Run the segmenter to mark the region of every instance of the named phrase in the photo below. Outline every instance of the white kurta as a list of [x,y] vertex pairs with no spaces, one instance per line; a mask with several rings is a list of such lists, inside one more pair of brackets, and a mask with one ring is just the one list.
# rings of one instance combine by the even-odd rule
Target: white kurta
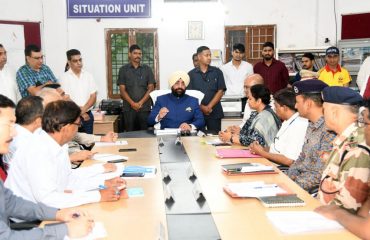
[[366,89],[367,84],[370,74],[370,56],[366,58],[361,66],[359,71],[358,74],[357,79],[356,81],[360,91],[362,97]]
[[97,90],[96,84],[92,75],[88,72],[84,70],[81,71],[80,77],[74,74],[72,70],[70,69],[62,75],[60,81],[61,86],[67,95],[68,94],[69,94],[71,99],[79,106],[84,106],[89,99],[91,94],[92,94],[98,91]]
[[16,80],[15,73],[10,67],[6,64],[0,72],[0,94],[1,94],[9,98],[15,103],[17,103],[21,98],[21,97]]
[[[72,170],[68,154],[68,145],[61,146],[43,130],[38,134],[33,136],[32,141],[28,141],[28,145],[19,147],[13,159],[12,164],[5,183],[5,186],[12,190],[14,194],[32,202],[41,202],[49,206],[59,208],[63,208],[77,206],[88,203],[100,201],[100,192],[95,190],[101,185],[104,185],[105,176],[103,175],[104,169],[102,165],[98,165]],[[65,190],[71,190],[73,193],[66,193]]]
[[283,122],[281,127],[276,135],[274,142],[270,146],[270,152],[272,153],[281,154],[292,160],[296,160],[301,152],[308,125],[308,120],[299,116],[298,112],[293,115],[287,120]]
[[253,67],[250,63],[243,61],[241,61],[241,63],[237,69],[232,63],[232,61],[231,61],[220,67],[221,71],[222,70],[224,77],[227,90],[224,95],[229,95],[244,96],[244,81],[246,77],[252,74],[253,74]]

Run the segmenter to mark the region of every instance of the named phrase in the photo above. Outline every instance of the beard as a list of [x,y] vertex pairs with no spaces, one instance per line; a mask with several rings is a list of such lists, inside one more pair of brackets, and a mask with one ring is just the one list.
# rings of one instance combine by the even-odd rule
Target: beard
[[274,57],[270,55],[264,55],[263,58],[264,60],[268,61],[272,59]]
[[180,88],[173,89],[173,87],[171,90],[173,95],[177,97],[181,97],[184,96],[186,90],[184,90]]

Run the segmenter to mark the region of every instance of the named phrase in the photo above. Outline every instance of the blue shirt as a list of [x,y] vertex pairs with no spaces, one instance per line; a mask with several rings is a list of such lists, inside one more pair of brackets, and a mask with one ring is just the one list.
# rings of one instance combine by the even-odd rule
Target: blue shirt
[[197,99],[186,94],[181,97],[177,97],[172,94],[173,93],[169,93],[158,97],[156,102],[148,118],[148,124],[153,125],[157,123],[155,120],[161,108],[166,107],[169,111],[165,116],[160,122],[161,126],[161,129],[168,128],[177,128],[183,123],[192,124],[198,129],[204,128],[205,123],[204,118],[199,106]]
[[[190,77],[190,82],[187,88],[200,91],[205,94],[203,99],[201,102],[202,105],[208,105],[218,91],[221,90],[226,91],[226,86],[223,74],[221,70],[217,68],[209,65],[207,70],[204,74],[199,68],[195,68],[188,73]],[[211,113],[205,116],[206,119],[219,119],[224,117],[223,111],[220,101],[213,108]]]
[[56,83],[57,81],[56,77],[54,75],[49,67],[43,64],[38,72],[33,69],[27,64],[26,64],[19,68],[17,72],[16,77],[17,83],[22,97],[25,97],[30,95],[27,89],[30,87],[35,86],[39,86],[44,84],[49,81]]

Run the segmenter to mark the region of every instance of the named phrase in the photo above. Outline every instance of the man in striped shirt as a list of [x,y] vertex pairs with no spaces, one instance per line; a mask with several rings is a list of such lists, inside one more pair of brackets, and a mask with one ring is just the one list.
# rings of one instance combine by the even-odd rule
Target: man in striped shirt
[[16,77],[17,82],[22,98],[31,95],[35,95],[39,91],[46,85],[52,83],[56,83],[57,79],[56,78],[49,67],[43,64],[43,57],[41,49],[35,45],[28,45],[25,49],[26,64],[19,68],[17,72]]

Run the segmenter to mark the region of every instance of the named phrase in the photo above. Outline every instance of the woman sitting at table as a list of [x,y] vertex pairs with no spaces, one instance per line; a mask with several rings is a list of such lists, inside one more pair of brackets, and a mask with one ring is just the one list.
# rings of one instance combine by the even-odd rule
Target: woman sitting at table
[[251,114],[250,118],[246,122],[242,128],[239,134],[233,134],[228,131],[219,132],[219,137],[224,143],[229,141],[234,144],[240,144],[246,146],[248,146],[256,140],[260,145],[265,146],[269,146],[273,142],[274,138],[278,131],[280,127],[281,123],[279,119],[269,105],[270,101],[270,91],[265,86],[261,84],[257,84],[250,88],[250,93],[248,97],[248,103],[251,109],[254,110]]

